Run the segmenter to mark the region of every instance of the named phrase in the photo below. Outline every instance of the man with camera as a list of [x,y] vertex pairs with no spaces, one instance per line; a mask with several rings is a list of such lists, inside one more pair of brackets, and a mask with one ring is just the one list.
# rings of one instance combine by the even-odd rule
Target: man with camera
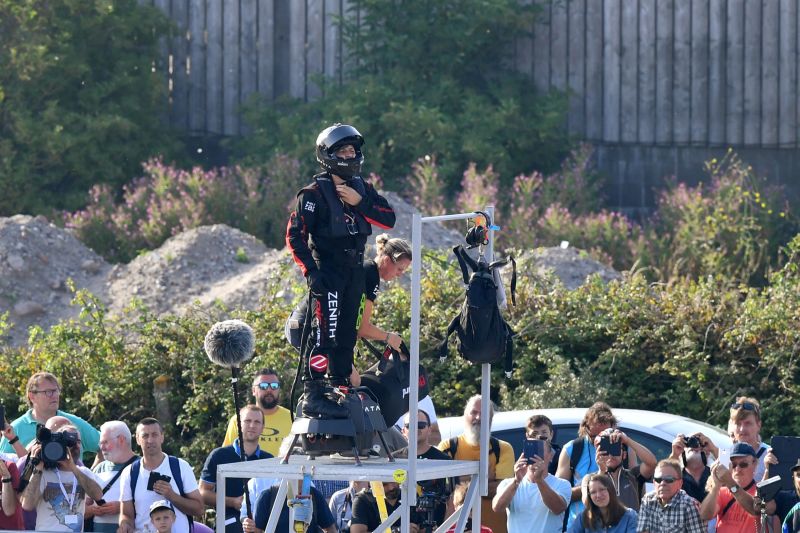
[[22,509],[29,511],[36,510],[36,522],[35,529],[39,531],[82,531],[84,516],[86,495],[98,502],[102,500],[102,491],[95,475],[88,468],[75,464],[80,455],[81,444],[77,428],[73,426],[64,426],[57,432],[53,433],[42,427],[37,434],[37,441],[31,446],[28,462],[31,471],[29,481],[21,496]]
[[192,468],[186,461],[166,454],[162,451],[164,436],[160,422],[154,418],[145,418],[140,421],[136,429],[136,440],[142,451],[142,458],[124,469],[120,479],[122,492],[120,498],[122,504],[118,532],[123,533],[143,532],[152,533],[154,529],[149,516],[149,508],[156,501],[166,499],[173,505],[176,516],[173,533],[191,533],[192,516],[201,516],[204,510],[204,506]]
[[[657,463],[657,459],[651,451],[619,430],[608,428],[595,438],[596,458],[599,472],[608,475],[611,479],[619,500],[627,507],[638,511],[644,491],[644,484],[651,479]],[[628,449],[632,449],[641,462],[632,468],[625,468],[624,465],[627,459]],[[583,483],[588,482],[588,475],[584,477]]]
[[507,510],[507,529],[509,533],[527,533],[560,531],[563,523],[563,515],[568,506],[571,495],[570,483],[549,473],[548,466],[554,454],[550,442],[537,439],[532,442],[539,444],[538,452],[524,452],[514,465],[514,478],[504,479],[499,485],[492,503],[494,512],[500,513]]
[[[717,532],[727,532],[752,531],[758,528],[760,511],[757,507],[754,499],[757,489],[754,478],[757,462],[756,452],[751,445],[744,442],[736,442],[730,452],[730,470],[718,462],[711,467],[710,486],[709,492],[699,508],[702,520],[709,520],[713,517],[717,518]],[[775,500],[764,503],[767,514],[775,514]]]
[[[102,459],[99,449],[99,431],[93,427],[86,421],[75,415],[59,410],[61,388],[57,378],[53,374],[46,372],[38,372],[30,377],[26,386],[27,401],[30,408],[26,413],[11,422],[19,442],[25,447],[35,439],[37,426],[45,424],[50,418],[57,415],[65,417],[77,428],[81,438],[83,451],[95,453]],[[4,436],[0,441],[0,452],[7,453],[14,452],[13,444]]]
[[717,458],[720,452],[710,439],[700,431],[688,437],[681,433],[676,436],[672,443],[670,458],[681,462],[684,466],[682,478],[684,491],[699,502],[703,501],[708,494],[707,483],[711,470],[707,463],[707,458],[710,454]]

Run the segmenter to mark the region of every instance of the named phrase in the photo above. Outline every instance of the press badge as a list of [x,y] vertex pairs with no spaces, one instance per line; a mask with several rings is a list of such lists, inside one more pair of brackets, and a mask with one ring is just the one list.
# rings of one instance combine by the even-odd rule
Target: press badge
[[68,514],[64,516],[64,520],[66,525],[74,525],[78,524],[78,515],[74,514]]

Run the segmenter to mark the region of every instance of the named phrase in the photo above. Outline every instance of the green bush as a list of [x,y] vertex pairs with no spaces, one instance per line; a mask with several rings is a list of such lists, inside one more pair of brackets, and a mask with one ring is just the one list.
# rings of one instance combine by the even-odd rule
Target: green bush
[[445,0],[431,2],[387,2],[383,0],[361,0],[351,4],[363,14],[357,23],[345,17],[342,32],[356,68],[342,85],[329,85],[322,81],[324,96],[310,103],[286,100],[275,103],[251,102],[244,115],[255,131],[234,146],[243,164],[258,164],[277,152],[297,158],[308,175],[315,171],[313,150],[316,133],[334,121],[354,124],[365,137],[366,168],[382,174],[388,187],[400,191],[413,163],[427,155],[436,157],[440,174],[450,191],[457,190],[460,174],[471,161],[481,168],[490,165],[508,182],[513,175],[534,168],[555,169],[569,144],[562,125],[567,103],[563,95],[534,95],[530,80],[517,75],[501,58],[507,57],[515,38],[526,34],[535,19],[537,7],[512,0]]
[[[763,435],[800,433],[800,409],[793,400],[800,391],[800,364],[796,358],[800,335],[795,323],[800,311],[800,235],[787,248],[787,261],[770,276],[768,288],[740,288],[721,278],[707,277],[694,281],[679,277],[669,284],[651,284],[642,273],[631,273],[621,280],[604,285],[598,278],[572,292],[552,280],[534,275],[523,260],[519,266],[518,304],[506,313],[516,333],[514,376],[505,380],[498,364],[493,370],[492,396],[503,408],[580,407],[602,398],[613,406],[673,412],[724,426],[730,401],[742,393],[760,398],[764,407]],[[201,349],[205,333],[215,321],[238,316],[253,326],[257,338],[256,357],[242,368],[245,376],[264,366],[276,366],[284,383],[284,402],[296,369],[297,357],[285,342],[281,325],[292,307],[276,280],[264,290],[263,304],[256,310],[196,309],[183,316],[157,317],[140,306],[130,307],[124,324],[110,317],[92,296],[79,291],[75,302],[84,309],[80,318],[45,331],[33,328],[28,349],[3,348],[0,359],[0,399],[12,417],[21,410],[22,387],[30,373],[44,369],[58,374],[65,384],[64,407],[98,424],[118,417],[132,424],[144,416],[155,414],[166,418],[167,450],[183,455],[198,469],[211,449],[221,443],[225,427],[221,422],[233,413],[228,371],[210,363]],[[457,266],[445,254],[424,252],[423,263],[420,355],[430,374],[433,398],[440,416],[461,414],[465,400],[479,390],[480,368],[467,366],[451,346],[451,356],[442,364],[435,353],[448,321],[456,314],[464,289]],[[375,315],[379,324],[409,338],[410,294],[397,283],[390,283],[378,301]],[[364,352],[356,358],[358,368],[366,368],[373,360]],[[247,379],[238,384],[246,397]]]
[[152,66],[159,53],[157,40],[166,35],[169,28],[167,19],[157,8],[145,6],[135,0],[29,0],[0,0],[0,216],[21,213],[49,213],[51,209],[74,209],[84,204],[86,192],[95,184],[106,183],[117,189],[140,169],[140,162],[159,153],[174,154],[179,146],[167,131],[162,121],[166,108],[166,84],[162,74],[154,72]]
[[[142,250],[155,249],[174,234],[204,225],[223,223],[255,236],[271,247],[282,248],[284,241],[284,229],[294,194],[301,185],[296,162],[284,157],[275,157],[265,169],[232,167],[225,167],[207,171],[197,167],[188,171],[165,165],[159,160],[148,161],[144,166],[145,175],[124,186],[122,202],[116,203],[109,186],[97,186],[92,189],[88,206],[82,210],[65,216],[65,222],[82,242],[109,261],[128,262]],[[237,260],[248,260],[237,255]]]

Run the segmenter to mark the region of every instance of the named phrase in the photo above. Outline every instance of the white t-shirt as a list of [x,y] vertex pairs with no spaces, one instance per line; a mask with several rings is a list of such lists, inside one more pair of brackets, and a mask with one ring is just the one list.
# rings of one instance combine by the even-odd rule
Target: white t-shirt
[[[563,519],[563,513],[553,514],[543,501],[537,484],[530,482],[525,476],[517,489],[507,509],[508,521],[507,519],[508,533],[557,533],[562,531]],[[571,497],[571,485],[568,481],[549,474],[544,478],[548,486],[564,500],[565,504],[569,502]],[[502,481],[496,490],[498,494],[514,481],[514,478],[507,478]]]
[[[430,424],[437,423],[437,418],[435,408],[430,395],[428,395],[418,401],[418,409],[425,411],[429,416],[430,420]],[[397,428],[402,430],[404,423],[405,414],[399,418],[395,424]]]
[[[95,466],[93,470],[97,479],[101,489],[105,487],[117,473],[119,467],[123,467],[123,464],[116,465],[110,461],[106,460]],[[116,532],[119,517],[119,513],[100,515],[94,517],[94,522],[97,528],[100,524],[106,524],[113,527],[103,528],[110,531],[113,528]],[[120,498],[120,483],[122,475],[119,476],[104,495],[103,498],[106,502],[117,502]]]
[[[42,496],[37,506],[36,531],[82,531],[83,527],[86,494],[85,488],[78,485],[73,473],[52,469],[45,469],[40,477],[40,488]],[[78,466],[81,472],[89,478],[99,482],[94,474],[87,468],[83,466]]]
[[[155,533],[155,528],[150,521],[149,512],[150,505],[163,497],[155,492],[146,490],[151,471],[146,469],[142,462],[136,486],[135,493],[131,494],[130,478],[132,465],[127,466],[120,477],[120,484],[121,490],[120,501],[124,502],[133,500],[135,507],[135,530],[138,532]],[[188,463],[182,459],[178,459],[183,483],[184,493],[188,494],[198,490],[198,485],[192,469]],[[172,529],[173,533],[189,533],[189,525],[187,516],[175,506],[176,519]],[[175,493],[180,494],[178,487],[170,469],[169,462],[165,453],[162,462],[154,471],[171,478],[170,485]]]

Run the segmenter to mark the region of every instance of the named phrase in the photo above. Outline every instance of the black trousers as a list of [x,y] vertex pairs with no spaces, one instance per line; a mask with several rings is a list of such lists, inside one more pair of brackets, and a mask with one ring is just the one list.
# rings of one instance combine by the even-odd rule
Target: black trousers
[[304,379],[321,379],[326,376],[340,383],[349,377],[353,366],[353,354],[365,298],[364,270],[360,263],[355,267],[333,261],[327,262],[321,260],[318,264],[328,288],[325,294],[311,294],[311,310],[314,326],[311,337],[304,348]]

